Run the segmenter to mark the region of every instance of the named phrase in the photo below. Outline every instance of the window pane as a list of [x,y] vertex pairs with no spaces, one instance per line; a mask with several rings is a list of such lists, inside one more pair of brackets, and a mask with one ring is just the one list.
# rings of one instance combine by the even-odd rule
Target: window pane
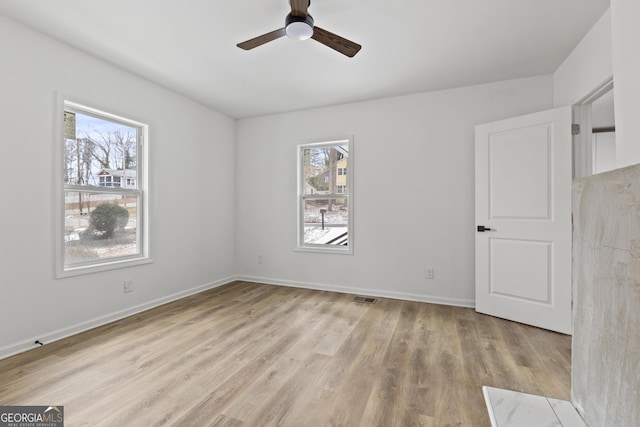
[[311,244],[348,245],[348,203],[346,198],[338,198],[334,199],[326,199],[304,200],[304,244]]
[[102,186],[112,188],[137,188],[137,139],[138,129],[121,123],[72,111],[65,111],[64,180],[65,184],[80,185]]
[[303,194],[307,195],[320,194],[337,194],[340,186],[346,191],[347,185],[348,145],[334,145],[330,146],[308,147],[303,149],[303,161],[304,185]]
[[138,195],[128,195],[100,194],[85,192],[65,192],[65,231],[64,235],[65,257],[65,265],[135,255],[141,253],[137,240],[137,217]]

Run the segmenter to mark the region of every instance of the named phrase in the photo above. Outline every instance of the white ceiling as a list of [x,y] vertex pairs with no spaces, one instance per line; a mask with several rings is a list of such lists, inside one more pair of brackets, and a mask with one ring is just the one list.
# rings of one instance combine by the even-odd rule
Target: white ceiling
[[236,43],[282,27],[290,8],[287,0],[0,0],[0,13],[200,102],[234,118],[241,118],[425,91],[429,91],[552,73],[609,6],[609,0],[403,0],[312,0],[309,10],[318,26],[361,44],[364,48],[353,58],[348,58],[312,40],[301,42],[283,38],[249,51],[238,49]]

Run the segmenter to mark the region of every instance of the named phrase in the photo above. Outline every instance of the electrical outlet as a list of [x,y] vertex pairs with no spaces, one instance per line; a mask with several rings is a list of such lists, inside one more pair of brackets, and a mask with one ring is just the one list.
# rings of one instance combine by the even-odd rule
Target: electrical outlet
[[425,269],[425,277],[428,279],[434,279],[435,274],[435,270],[433,268],[429,267],[428,267],[426,268]]
[[262,255],[258,255],[257,260],[258,264],[262,264],[264,263],[264,259]]
[[124,292],[127,293],[133,292],[134,288],[132,279],[127,279],[125,280],[124,281]]

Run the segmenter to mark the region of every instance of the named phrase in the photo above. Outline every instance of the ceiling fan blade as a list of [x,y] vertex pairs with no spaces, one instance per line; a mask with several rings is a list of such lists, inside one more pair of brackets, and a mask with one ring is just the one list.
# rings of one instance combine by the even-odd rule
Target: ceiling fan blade
[[262,45],[266,43],[277,39],[281,37],[285,36],[285,28],[281,28],[246,41],[245,41],[236,45],[238,47],[245,50],[249,50]]
[[307,16],[307,11],[310,1],[311,0],[290,0],[291,6],[291,15],[297,17],[301,17],[303,18]]
[[361,48],[361,45],[346,39],[321,28],[315,26],[312,38],[317,41],[349,57],[355,56]]

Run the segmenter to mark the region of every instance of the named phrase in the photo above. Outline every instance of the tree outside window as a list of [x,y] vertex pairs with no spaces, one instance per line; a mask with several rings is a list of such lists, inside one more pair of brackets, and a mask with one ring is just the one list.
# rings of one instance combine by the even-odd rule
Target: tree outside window
[[144,217],[145,191],[142,166],[144,162],[143,142],[146,132],[146,125],[73,103],[64,102],[64,133],[62,162],[61,221],[62,225],[59,275],[75,271],[85,271],[90,267],[101,266],[148,258]]

